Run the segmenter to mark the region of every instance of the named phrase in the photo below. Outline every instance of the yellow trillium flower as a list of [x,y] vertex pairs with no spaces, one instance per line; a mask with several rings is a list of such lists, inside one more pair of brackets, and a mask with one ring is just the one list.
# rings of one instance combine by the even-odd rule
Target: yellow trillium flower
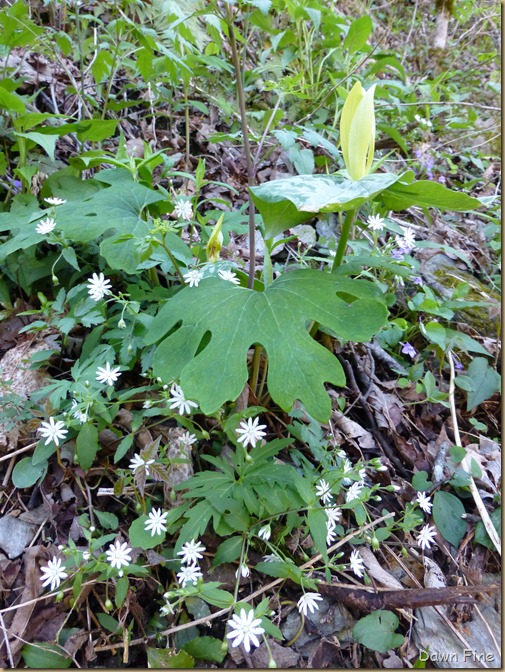
[[349,175],[354,180],[359,180],[369,173],[373,159],[375,144],[375,124],[374,101],[375,84],[366,92],[359,81],[353,87],[348,95],[342,110],[340,121],[340,133],[341,147],[345,164]]
[[210,262],[214,262],[218,261],[220,256],[220,252],[222,248],[223,239],[223,235],[221,230],[224,217],[224,214],[222,214],[213,228],[213,231],[210,237],[206,247],[207,260]]

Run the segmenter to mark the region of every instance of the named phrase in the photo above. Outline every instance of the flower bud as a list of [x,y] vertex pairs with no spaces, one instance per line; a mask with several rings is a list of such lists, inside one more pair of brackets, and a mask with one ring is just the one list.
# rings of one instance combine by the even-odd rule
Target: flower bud
[[107,599],[104,604],[104,606],[107,612],[108,612],[113,609],[113,604],[111,600],[109,599]]
[[218,261],[221,249],[222,249],[223,237],[221,230],[224,217],[224,212],[219,218],[213,229],[212,235],[210,237],[206,247],[207,260],[210,262],[214,262]]
[[56,602],[58,603],[62,601],[64,596],[64,592],[63,591],[59,591],[56,596],[55,599]]
[[371,543],[373,551],[374,550],[378,550],[380,547],[380,543],[377,537],[374,535],[372,538]]
[[121,318],[118,323],[118,328],[121,329],[125,329],[126,327],[126,322]]
[[369,174],[372,164],[375,146],[375,126],[374,99],[375,84],[366,93],[360,82],[356,82],[348,95],[342,110],[340,121],[340,133],[341,147],[345,164],[350,178],[357,181]]
[[278,667],[278,666],[273,657],[270,657],[268,664],[268,668],[270,669],[274,669]]

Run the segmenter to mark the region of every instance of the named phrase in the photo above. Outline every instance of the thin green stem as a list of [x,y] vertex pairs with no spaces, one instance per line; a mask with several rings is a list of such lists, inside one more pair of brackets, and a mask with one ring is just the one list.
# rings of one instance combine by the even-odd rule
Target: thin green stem
[[255,346],[252,365],[252,369],[250,381],[250,387],[252,391],[256,396],[257,393],[257,388],[259,376],[259,371],[261,355],[261,345],[255,343]]
[[[251,187],[254,183],[253,164],[251,155],[246,114],[245,98],[242,77],[242,71],[240,66],[237,45],[234,31],[233,12],[231,4],[227,4],[226,9],[226,21],[228,27],[233,66],[235,71],[235,75],[238,101],[239,106],[245,156],[247,168],[248,186]],[[254,284],[255,262],[255,210],[250,191],[248,189],[249,213],[249,258],[250,260],[248,282],[248,288],[252,289]]]
[[163,237],[162,241],[160,241],[162,246],[167,253],[174,267],[182,282],[183,283],[185,283],[184,277],[182,272],[177,262],[165,242],[164,237]]
[[342,225],[342,230],[333,266],[331,273],[335,272],[342,262],[345,252],[350,233],[351,228],[356,216],[356,210],[347,210],[344,221]]

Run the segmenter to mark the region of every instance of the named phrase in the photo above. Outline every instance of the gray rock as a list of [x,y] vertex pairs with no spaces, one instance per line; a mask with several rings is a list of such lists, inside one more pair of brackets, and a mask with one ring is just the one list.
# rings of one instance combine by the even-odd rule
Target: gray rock
[[11,559],[19,557],[32,540],[37,528],[37,526],[10,515],[5,515],[0,520],[0,547],[7,555]]

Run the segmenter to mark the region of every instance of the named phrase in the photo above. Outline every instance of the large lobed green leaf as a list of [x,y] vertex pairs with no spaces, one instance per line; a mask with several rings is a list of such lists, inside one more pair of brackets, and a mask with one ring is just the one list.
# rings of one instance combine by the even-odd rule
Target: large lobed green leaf
[[262,344],[268,355],[268,387],[271,397],[282,409],[289,411],[298,398],[309,413],[320,422],[328,421],[331,407],[323,382],[345,385],[344,371],[335,356],[310,336],[306,327],[311,320],[330,328],[340,340],[367,341],[385,324],[387,313],[379,288],[367,281],[339,279],[309,268],[288,273],[275,280],[263,293],[239,287],[218,278],[203,279],[198,287],[185,287],[162,308],[151,324],[145,338],[146,345],[159,343],[153,358],[154,374],[166,381],[179,378],[186,397],[196,400],[204,413],[211,415],[227,401],[238,398],[248,377],[247,352],[254,343]]

